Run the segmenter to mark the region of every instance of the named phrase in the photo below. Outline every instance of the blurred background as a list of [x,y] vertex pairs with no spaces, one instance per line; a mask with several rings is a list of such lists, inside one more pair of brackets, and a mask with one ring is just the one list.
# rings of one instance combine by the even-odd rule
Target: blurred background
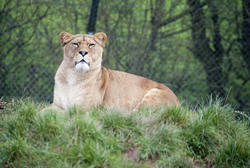
[[0,99],[7,101],[13,98],[31,97],[38,101],[52,102],[53,96],[54,75],[63,57],[58,35],[62,31],[67,31],[73,34],[86,33],[105,32],[109,38],[103,57],[103,65],[108,68],[134,73],[164,83],[175,92],[182,102],[195,106],[200,101],[209,97],[221,97],[225,103],[231,103],[236,109],[250,112],[250,2],[246,0],[98,0],[0,0]]

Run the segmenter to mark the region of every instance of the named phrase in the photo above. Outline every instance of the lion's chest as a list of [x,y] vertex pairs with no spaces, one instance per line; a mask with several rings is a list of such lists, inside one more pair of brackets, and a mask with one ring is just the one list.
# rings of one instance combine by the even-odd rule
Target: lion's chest
[[84,99],[83,95],[85,95],[85,91],[83,90],[78,86],[72,86],[67,85],[60,87],[60,88],[57,93],[58,99],[59,104],[65,109],[66,109],[74,105],[78,105],[82,103],[80,102],[84,102],[83,99]]
[[97,98],[99,97],[95,92],[95,91],[94,87],[88,87],[83,84],[73,85],[69,84],[65,84],[65,85],[58,86],[55,90],[54,96],[55,96],[54,102],[65,109],[67,109],[75,105],[85,107],[83,108],[88,108],[98,104],[100,104],[100,99]]

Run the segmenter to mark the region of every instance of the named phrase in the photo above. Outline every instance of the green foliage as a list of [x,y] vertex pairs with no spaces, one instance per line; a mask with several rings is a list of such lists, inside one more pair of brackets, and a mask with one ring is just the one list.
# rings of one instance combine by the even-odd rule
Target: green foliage
[[121,113],[113,111],[114,112],[108,112],[108,110],[101,120],[104,129],[107,130],[107,133],[115,135],[116,137],[120,139],[120,141],[124,141],[125,142],[130,140],[134,138],[133,137],[141,135],[142,131],[140,127],[138,127],[136,122],[133,118],[133,116],[123,116]]
[[51,110],[40,112],[45,105],[34,102],[30,99],[14,101],[5,107],[5,109],[0,111],[0,167],[114,167],[149,167],[153,166],[158,167],[204,167],[208,166],[219,167],[249,167],[250,147],[249,140],[250,136],[249,129],[247,125],[249,121],[240,121],[235,120],[235,113],[231,107],[221,105],[220,101],[211,102],[207,105],[202,105],[194,111],[184,107],[179,107],[152,109],[141,109],[130,114],[107,109],[103,107],[97,107],[87,111],[74,107],[64,114]]
[[[161,116],[160,116],[158,121],[157,122],[169,123],[172,124],[181,126],[185,126],[189,123],[190,123],[192,119],[191,117],[192,113],[189,113],[189,110],[182,107],[183,108],[178,107],[167,109],[162,109],[165,111],[161,112]],[[194,115],[193,117],[195,117]]]
[[224,144],[223,145],[220,149],[220,151],[217,151],[215,157],[216,168],[217,167],[249,167],[250,163],[250,158],[249,145],[249,137],[250,139],[249,133],[244,132],[246,133],[244,135],[240,134],[238,138],[233,137]]

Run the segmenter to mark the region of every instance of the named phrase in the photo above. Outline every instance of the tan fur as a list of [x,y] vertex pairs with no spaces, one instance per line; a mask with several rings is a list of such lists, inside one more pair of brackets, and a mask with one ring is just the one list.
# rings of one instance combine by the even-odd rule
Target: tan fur
[[[64,58],[60,66],[57,71],[55,79],[53,107],[58,107],[65,110],[74,105],[80,106],[84,108],[90,108],[99,105],[104,105],[110,108],[127,111],[135,110],[143,106],[156,107],[164,105],[168,106],[173,105],[179,105],[179,101],[173,92],[169,88],[164,85],[142,77],[124,72],[117,71],[104,68],[101,64],[103,51],[107,38],[106,33],[98,33],[94,35],[90,35],[82,34],[72,35],[66,32],[62,32],[60,35],[60,41],[63,47],[64,53]],[[89,53],[83,57],[78,51],[85,51]]]

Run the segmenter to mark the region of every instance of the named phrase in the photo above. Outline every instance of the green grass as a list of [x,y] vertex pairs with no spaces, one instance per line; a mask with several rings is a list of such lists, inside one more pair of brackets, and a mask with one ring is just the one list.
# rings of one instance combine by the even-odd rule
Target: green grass
[[185,168],[192,167],[228,167],[250,167],[250,141],[249,120],[235,120],[236,114],[232,108],[228,106],[222,106],[219,101],[210,102],[207,106],[204,105],[195,110],[191,110],[187,107],[150,109],[143,109],[126,115],[120,112],[109,110],[103,107],[98,107],[88,111],[84,111],[74,107],[64,114],[54,111],[47,111],[40,115],[38,114],[45,105],[34,102],[29,99],[18,100],[4,107],[6,108],[0,111],[0,167],[66,167],[132,167],[181,167]]

